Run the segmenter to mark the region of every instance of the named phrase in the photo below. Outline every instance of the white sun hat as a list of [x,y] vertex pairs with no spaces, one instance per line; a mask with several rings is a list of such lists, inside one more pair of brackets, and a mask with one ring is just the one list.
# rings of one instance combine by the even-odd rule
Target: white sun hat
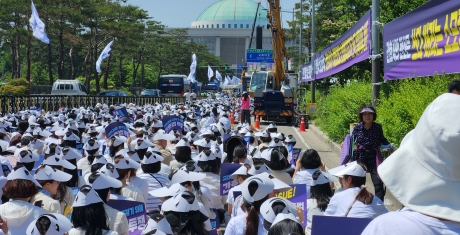
[[259,169],[255,169],[257,168],[253,165],[251,167],[248,171],[247,173],[248,175],[252,175],[252,176],[260,174],[266,172],[270,174],[274,173],[273,172],[266,164],[264,164],[260,166]]
[[187,181],[191,181],[193,182],[203,180],[206,176],[207,175],[203,173],[193,172],[189,172],[182,170],[177,170],[175,174],[172,176],[171,180],[171,184],[187,182]]
[[263,132],[259,132],[255,133],[255,136],[260,137],[270,137],[269,133],[266,131],[261,131]]
[[[255,175],[257,176],[252,176],[248,178],[241,184],[242,194],[244,199],[251,203],[257,201],[258,201],[264,198],[274,190],[274,184],[273,182],[268,176],[264,175]],[[255,182],[258,187],[252,196],[248,189],[249,185],[254,182]]]
[[34,176],[35,179],[38,180],[54,180],[60,182],[65,182],[69,181],[72,177],[73,176],[69,174],[59,170],[56,170],[52,168],[49,166],[45,166],[44,168],[37,172]]
[[164,159],[158,147],[153,147],[155,148],[148,148],[147,152],[145,153],[144,157],[141,161],[142,164],[151,164],[163,161]]
[[264,172],[259,175],[264,175],[268,177],[273,181],[274,185],[274,190],[276,190],[278,192],[285,192],[291,189],[292,187],[289,185],[278,179],[272,175],[266,172]]
[[205,152],[206,151],[203,151],[195,157],[194,156],[193,160],[198,161],[204,162],[209,161],[215,160],[217,158],[216,154],[211,151],[210,152],[208,156]]
[[334,176],[322,171],[319,170],[315,172],[314,171],[313,175],[318,174],[319,172],[319,174],[315,180],[313,176],[312,175],[311,182],[311,186],[314,186],[323,184],[327,184],[332,182],[336,182],[338,181],[337,177]]
[[275,220],[278,214],[293,214],[295,217],[299,215],[298,214],[296,207],[293,203],[286,199],[277,197],[273,197],[263,202],[260,208],[260,212],[264,219],[264,227],[269,228],[271,225]]
[[203,138],[199,140],[193,142],[194,145],[206,148],[211,148],[211,141],[209,139]]
[[122,144],[127,143],[127,138],[123,136],[113,136],[110,138],[112,142],[112,146],[120,146]]
[[158,198],[169,197],[173,197],[178,194],[187,190],[187,188],[186,188],[179,183],[174,183],[168,188],[169,187],[164,187],[157,189],[149,191],[148,194]]
[[[115,167],[118,169],[139,169],[141,165],[134,160],[128,157],[124,157],[124,158],[119,161],[119,162],[115,164]],[[116,178],[118,178],[117,176]]]
[[136,142],[135,146],[135,150],[144,149],[146,149],[150,147],[154,147],[154,144],[147,140],[145,140],[141,138],[139,138]]
[[92,173],[97,175],[99,175],[98,176],[95,181],[91,185],[93,189],[97,190],[101,189],[114,188],[118,188],[122,187],[122,182],[119,180],[101,173]]
[[76,149],[67,147],[63,149],[62,148],[61,156],[66,160],[70,160],[77,159],[77,161],[82,158],[82,156],[81,152]]
[[272,227],[279,222],[280,222],[287,219],[290,220],[294,221],[300,224],[296,217],[292,214],[288,214],[280,213],[282,214],[278,214],[273,222],[271,226]]
[[27,147],[24,147],[16,151],[15,154],[18,158],[18,162],[21,163],[28,163],[35,162],[39,160],[39,158],[38,154],[35,153],[30,151]]
[[184,137],[185,138],[180,139],[180,140],[175,146],[175,148],[180,147],[190,147],[190,145],[188,139]]
[[113,178],[118,179],[119,175],[118,172],[115,167],[112,163],[106,163],[105,165],[100,168],[97,172],[100,173],[104,174]]
[[[165,212],[171,211],[176,212],[184,212],[195,211],[199,211],[199,206],[198,202],[195,197],[192,193],[188,191],[185,191],[163,202],[162,209]],[[190,199],[191,203],[186,199],[186,198]]]
[[429,216],[456,222],[460,222],[460,203],[456,195],[460,195],[460,160],[459,156],[460,150],[460,121],[459,117],[460,103],[460,96],[455,94],[447,93],[436,98],[425,110],[414,129],[405,136],[398,149],[387,158],[378,168],[378,172],[382,180],[397,200],[410,209]]
[[68,218],[60,214],[56,213],[52,213],[48,214],[44,214],[37,218],[37,220],[32,221],[28,226],[26,231],[26,235],[40,235],[40,231],[38,229],[36,225],[37,221],[42,217],[47,217],[50,221],[51,222],[48,229],[45,234],[46,235],[61,235],[66,233],[69,232],[72,227],[72,224]]
[[366,176],[366,171],[362,166],[357,163],[357,161],[354,161],[329,170],[329,174],[336,176],[341,178],[342,177],[345,175],[353,176],[364,177]]
[[[174,234],[169,223],[168,223],[167,219],[163,217],[164,218],[159,218],[149,219],[149,220],[141,235],[144,235],[154,230],[156,230],[157,231],[151,235],[159,235]],[[156,220],[159,220],[157,223]]]
[[[97,203],[103,202],[103,201],[92,187],[88,185],[85,185],[81,187],[79,191],[75,197],[74,202],[72,205],[72,207],[82,207]],[[82,191],[82,189],[89,189],[89,192],[85,195]]]
[[277,151],[279,154],[279,159],[280,161],[285,157],[281,151],[275,148],[268,148],[261,152],[261,156],[260,157],[268,161],[271,161],[271,155],[273,151]]
[[157,140],[174,140],[176,136],[168,134],[164,133],[164,131],[159,130],[155,135],[153,139],[154,141]]
[[198,165],[198,161],[190,160],[186,162],[185,165],[180,168],[180,170],[189,171],[198,172],[202,172],[201,166],[200,168]]
[[236,180],[239,175],[247,175],[248,169],[245,165],[243,165],[235,171],[230,177],[231,178],[235,180]]
[[59,166],[61,166],[67,169],[73,170],[77,167],[71,163],[63,158],[62,156],[56,155],[52,155],[45,159],[43,162],[44,165]]
[[34,184],[40,188],[42,188],[42,187],[29,171],[24,167],[20,167],[9,174],[8,173],[7,180],[11,180],[20,179],[32,181]]

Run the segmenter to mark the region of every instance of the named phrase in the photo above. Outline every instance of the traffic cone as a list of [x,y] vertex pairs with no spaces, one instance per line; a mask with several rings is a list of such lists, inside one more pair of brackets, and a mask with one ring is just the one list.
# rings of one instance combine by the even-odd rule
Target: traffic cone
[[236,124],[235,123],[234,114],[232,110],[230,114],[231,115],[230,120],[232,125]]
[[305,122],[304,117],[303,115],[301,121],[299,128],[299,132],[306,132],[305,126]]
[[256,129],[260,129],[260,122],[259,117],[260,116],[256,115],[256,119],[254,123],[254,128]]

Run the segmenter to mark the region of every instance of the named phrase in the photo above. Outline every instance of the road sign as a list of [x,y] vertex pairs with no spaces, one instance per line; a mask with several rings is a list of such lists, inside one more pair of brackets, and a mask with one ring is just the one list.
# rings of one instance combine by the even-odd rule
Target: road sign
[[247,49],[246,56],[246,62],[259,62],[274,63],[273,56],[273,50],[253,49]]
[[242,64],[238,64],[238,67],[236,68],[241,69],[243,68],[243,65]]

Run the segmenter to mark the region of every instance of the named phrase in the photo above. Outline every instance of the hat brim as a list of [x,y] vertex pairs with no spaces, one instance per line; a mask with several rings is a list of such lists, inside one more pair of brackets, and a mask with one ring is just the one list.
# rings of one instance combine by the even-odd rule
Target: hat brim
[[[440,177],[423,166],[416,158],[418,149],[413,147],[421,145],[417,141],[415,137],[418,134],[413,130],[406,135],[401,144],[400,148],[390,155],[378,168],[378,172],[382,180],[393,195],[400,203],[412,210],[434,217],[451,221],[460,222],[460,204],[455,196],[460,194],[460,182],[447,180]],[[418,182],[425,182],[422,187]]]

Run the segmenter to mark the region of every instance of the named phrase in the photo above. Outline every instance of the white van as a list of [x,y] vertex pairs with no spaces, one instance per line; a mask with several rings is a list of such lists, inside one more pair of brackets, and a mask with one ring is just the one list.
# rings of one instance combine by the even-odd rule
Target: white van
[[86,88],[80,81],[76,80],[56,80],[53,84],[51,94],[54,95],[88,95],[88,92]]

